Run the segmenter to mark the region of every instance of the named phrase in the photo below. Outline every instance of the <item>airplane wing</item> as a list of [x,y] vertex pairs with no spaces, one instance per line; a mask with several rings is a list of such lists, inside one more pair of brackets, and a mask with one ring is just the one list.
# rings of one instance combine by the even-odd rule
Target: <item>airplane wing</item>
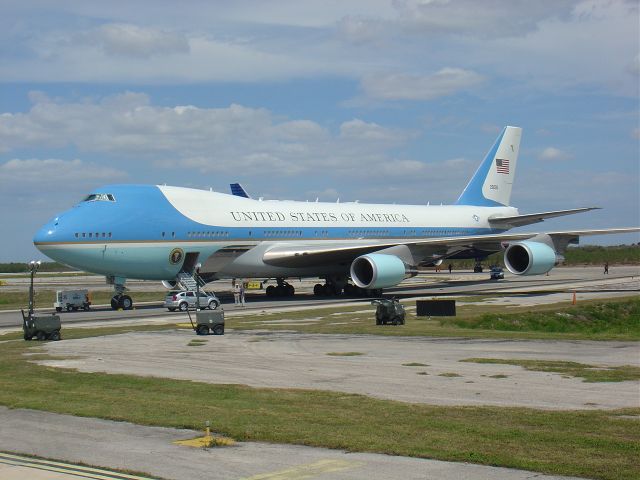
[[541,222],[548,218],[551,218],[599,209],[599,207],[587,207],[583,208],[538,213],[512,216],[508,217],[504,216],[498,216],[487,219],[493,228],[508,229]]
[[443,252],[442,257],[450,256],[457,252],[472,249],[497,251],[510,242],[527,240],[542,235],[549,235],[557,249],[562,253],[568,244],[577,243],[580,236],[639,232],[640,227],[615,229],[568,231],[539,233],[533,232],[451,237],[445,237],[422,239],[400,239],[393,241],[332,241],[308,243],[290,243],[276,244],[265,252],[263,256],[264,263],[275,266],[292,268],[316,266],[331,263],[349,263],[359,256],[393,247],[405,246],[424,252],[427,259],[427,252]]

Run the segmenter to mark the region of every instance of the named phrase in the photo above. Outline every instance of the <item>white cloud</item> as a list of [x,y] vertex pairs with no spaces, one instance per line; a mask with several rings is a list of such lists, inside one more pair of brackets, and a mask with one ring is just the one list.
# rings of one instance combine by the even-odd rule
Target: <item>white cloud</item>
[[106,54],[127,56],[143,58],[155,55],[165,55],[175,53],[189,53],[189,44],[187,39],[183,34],[151,28],[146,28],[130,24],[112,23],[100,26],[97,30],[86,36],[100,43]]
[[363,78],[361,84],[364,92],[369,98],[391,100],[430,100],[440,97],[451,95],[470,88],[482,82],[483,77],[476,72],[459,68],[452,68],[446,67],[433,74],[428,75],[389,74],[375,75],[368,75]]
[[304,119],[279,119],[267,110],[251,108],[235,104],[225,108],[201,108],[193,106],[162,107],[153,105],[145,94],[128,92],[98,100],[88,100],[76,102],[55,101],[41,94],[30,95],[34,106],[26,113],[6,113],[0,116],[0,150],[7,152],[25,147],[71,147],[83,152],[106,154],[113,158],[172,169],[176,164],[197,169],[203,172],[246,171],[291,175],[314,170],[344,171],[354,167],[391,161],[388,157],[389,150],[406,142],[415,133],[397,129],[392,129],[356,118],[342,123],[334,133],[315,122]]
[[430,35],[444,33],[487,38],[515,36],[519,36],[536,29],[538,22],[550,16],[562,15],[568,11],[568,6],[575,2],[566,0],[550,2],[533,2],[526,0],[515,0],[507,3],[499,0],[484,0],[481,4],[474,0],[443,1],[439,0],[395,0],[394,5],[398,12],[400,22],[404,28]]
[[126,173],[116,169],[77,159],[70,160],[56,159],[20,159],[14,158],[0,165],[0,182],[3,192],[14,191],[20,191],[24,193],[45,190],[56,190],[62,187],[68,189],[70,184],[84,186],[94,183],[103,183],[116,180],[121,180],[127,177]]
[[538,157],[540,160],[547,161],[565,161],[573,158],[573,155],[567,152],[557,148],[550,146],[541,151]]

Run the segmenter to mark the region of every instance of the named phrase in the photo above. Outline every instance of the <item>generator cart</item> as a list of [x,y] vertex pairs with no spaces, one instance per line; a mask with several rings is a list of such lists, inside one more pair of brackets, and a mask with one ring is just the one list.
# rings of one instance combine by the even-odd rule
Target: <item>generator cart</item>
[[385,324],[401,325],[405,324],[405,311],[404,307],[396,298],[390,299],[386,299],[382,298],[371,301],[371,304],[376,306],[376,325],[387,325]]
[[196,311],[196,323],[195,330],[198,335],[207,335],[210,331],[215,335],[224,335],[224,328],[225,322],[223,309],[208,311]]
[[54,314],[46,315],[37,315],[26,313],[22,309],[24,340],[30,340],[35,337],[38,341],[49,340],[60,340],[61,321],[59,316]]

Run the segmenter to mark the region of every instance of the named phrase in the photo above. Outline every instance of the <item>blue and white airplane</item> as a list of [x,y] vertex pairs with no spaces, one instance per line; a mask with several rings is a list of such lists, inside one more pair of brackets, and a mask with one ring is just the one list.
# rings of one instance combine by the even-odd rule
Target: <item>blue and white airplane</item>
[[207,281],[222,278],[277,278],[277,284],[269,287],[267,294],[292,295],[295,289],[284,280],[293,277],[322,277],[326,283],[316,285],[314,291],[317,295],[365,292],[378,295],[381,289],[397,285],[405,278],[415,275],[419,266],[438,264],[448,258],[483,258],[491,253],[503,250],[506,269],[517,275],[545,274],[560,261],[567,245],[577,243],[580,236],[640,231],[636,228],[538,233],[504,233],[513,228],[539,222],[549,218],[592,210],[584,208],[521,215],[510,203],[518,156],[521,128],[506,126],[454,205],[445,206],[279,201],[251,199],[246,193],[232,195],[209,191],[169,186],[139,185],[111,185],[97,189],[76,206],[56,216],[35,235],[34,244],[42,252],[56,261],[105,276],[114,287],[113,308],[132,309],[132,300],[125,292],[125,279],[161,280],[168,289],[178,284],[185,288],[195,288],[194,271],[198,266],[200,277]]

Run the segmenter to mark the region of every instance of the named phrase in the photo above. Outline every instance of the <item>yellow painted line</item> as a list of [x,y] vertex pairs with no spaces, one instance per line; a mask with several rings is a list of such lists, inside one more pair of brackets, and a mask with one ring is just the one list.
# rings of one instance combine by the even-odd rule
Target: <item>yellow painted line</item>
[[178,323],[177,322],[176,327],[181,328],[187,328],[192,329],[192,325],[188,323]]
[[299,480],[308,479],[320,475],[356,468],[363,464],[360,462],[356,462],[341,460],[325,459],[317,462],[298,466],[275,472],[260,474],[242,479],[245,480]]
[[61,473],[78,477],[102,480],[151,480],[151,477],[142,477],[101,469],[42,459],[33,457],[29,457],[0,452],[0,462],[5,464]]
[[230,438],[219,436],[205,436],[191,439],[182,440],[178,440],[173,442],[174,444],[196,448],[208,448],[216,446],[227,446],[234,445],[235,441]]

